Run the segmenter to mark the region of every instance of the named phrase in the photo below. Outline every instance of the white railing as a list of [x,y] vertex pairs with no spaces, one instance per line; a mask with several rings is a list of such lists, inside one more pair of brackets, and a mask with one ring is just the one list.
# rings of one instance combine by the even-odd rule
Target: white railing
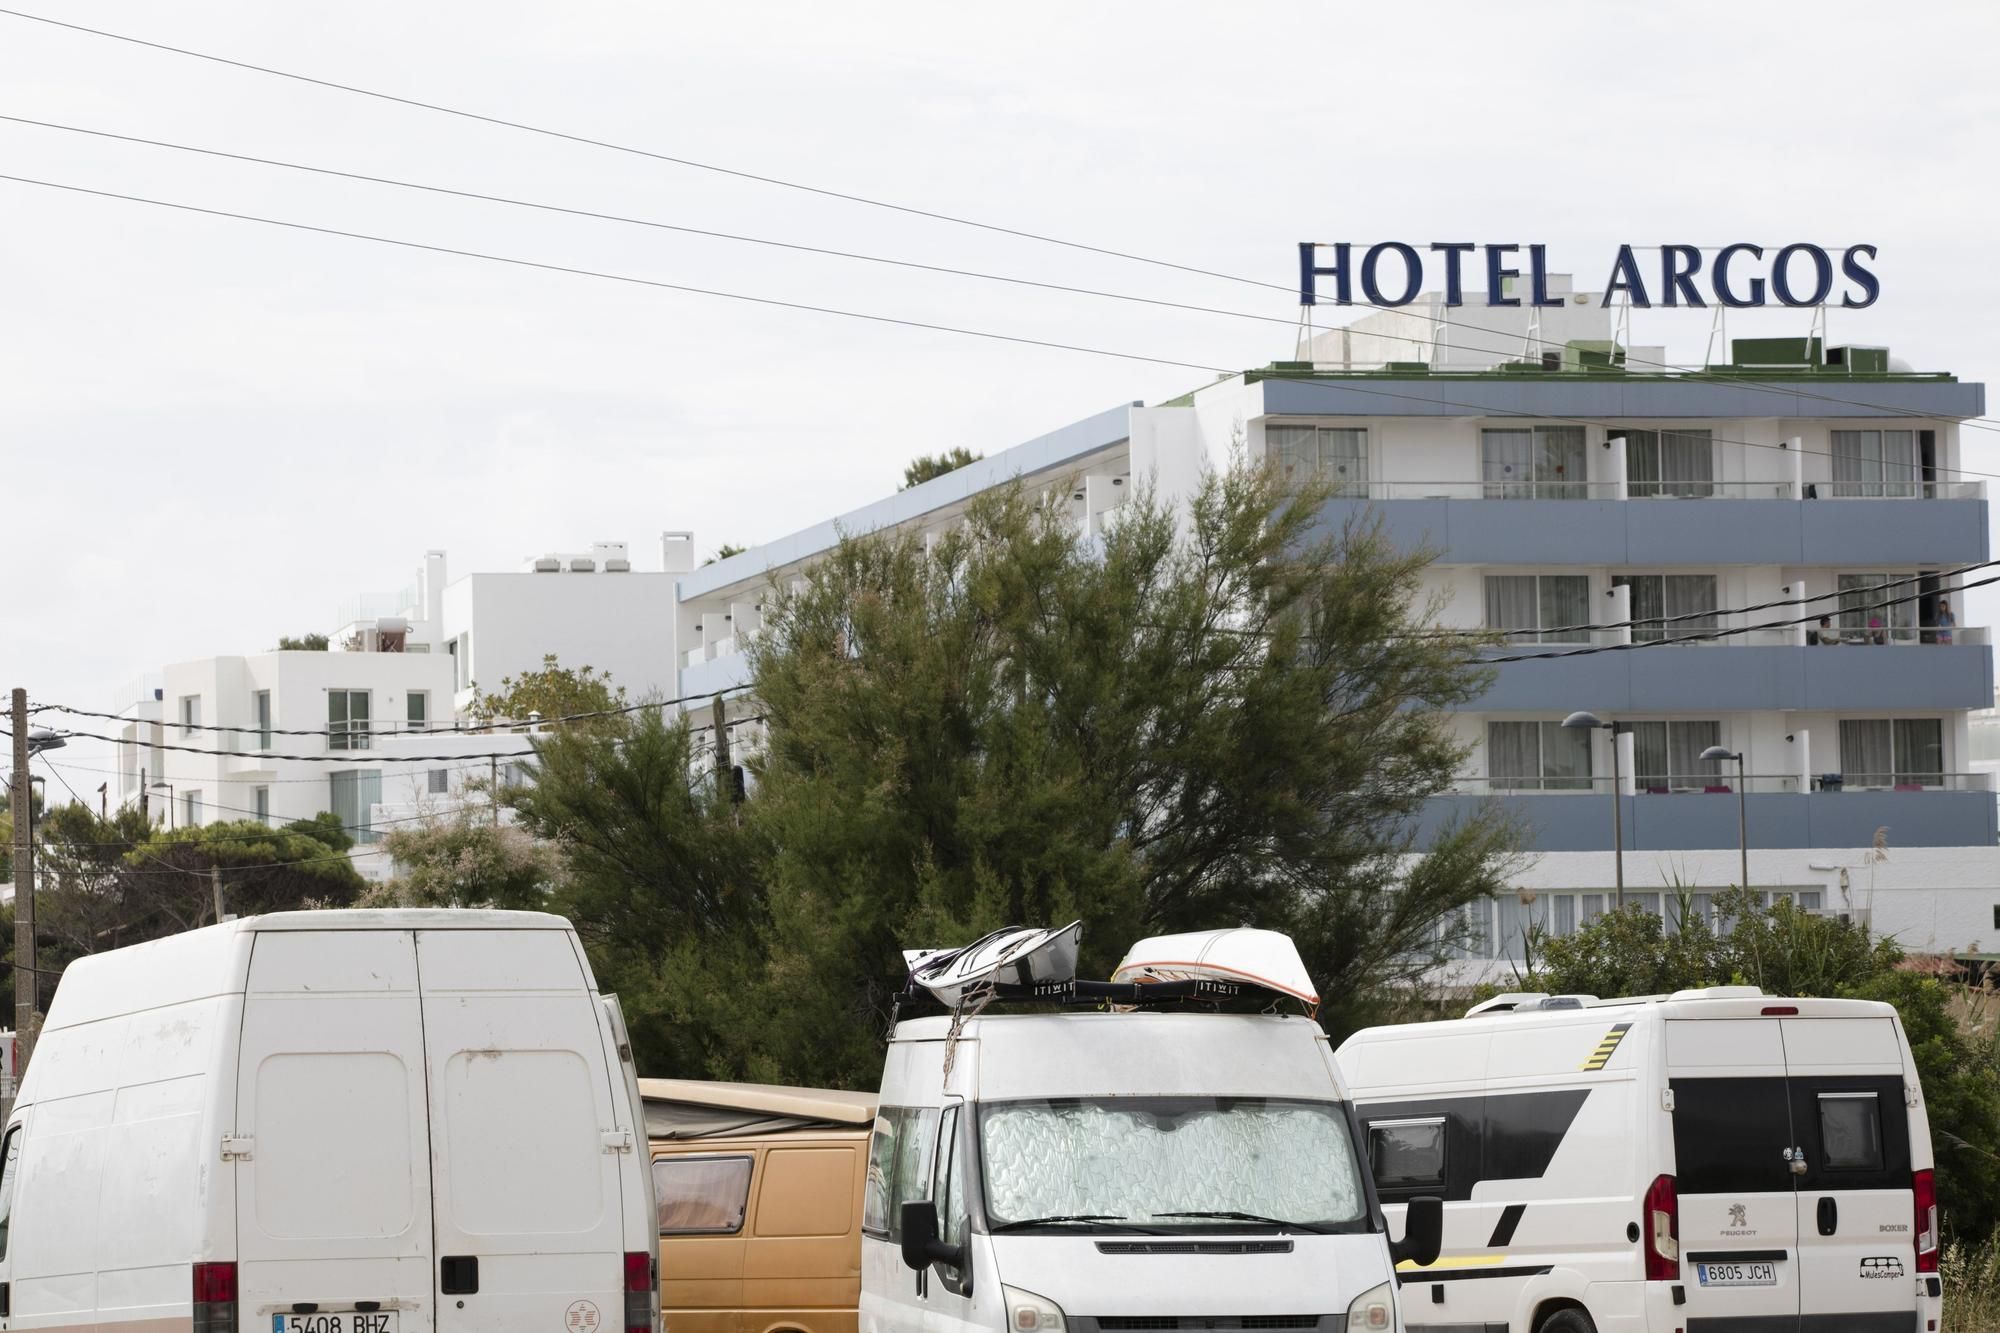
[[1723,500],[1874,499],[1985,500],[1985,482],[1805,482],[1802,488],[1789,481],[1634,481],[1627,483],[1549,479],[1521,480],[1453,477],[1422,480],[1341,481],[1334,487],[1334,498],[1385,500],[1423,499],[1576,500]]
[[[1871,774],[1829,773],[1802,778],[1798,775],[1746,775],[1742,784],[1747,794],[1799,794],[1803,792],[1837,793],[1863,791],[1917,792],[1956,791],[1992,792],[1993,773]],[[1517,778],[1463,777],[1454,780],[1447,794],[1487,796],[1609,796],[1612,780],[1602,775],[1590,777],[1535,777]],[[1734,772],[1719,774],[1648,776],[1625,780],[1632,795],[1643,796],[1678,795],[1734,795],[1737,789]]]
[[[1712,623],[1692,621],[1632,628],[1629,635],[1634,643],[1688,638],[1692,641],[1670,645],[1676,647],[1799,646],[1803,639],[1811,646],[1989,646],[1993,640],[1990,627],[1940,626],[1842,627],[1836,622],[1830,631],[1836,637],[1829,641],[1816,626],[1747,629],[1772,617],[1787,618],[1779,608],[1754,617],[1720,616]],[[1606,630],[1553,634],[1530,629],[1505,630],[1506,643],[1488,650],[1492,654],[1511,654],[1527,648],[1559,651],[1565,648],[1615,646],[1625,641],[1622,631]],[[1718,634],[1722,637],[1693,637]]]

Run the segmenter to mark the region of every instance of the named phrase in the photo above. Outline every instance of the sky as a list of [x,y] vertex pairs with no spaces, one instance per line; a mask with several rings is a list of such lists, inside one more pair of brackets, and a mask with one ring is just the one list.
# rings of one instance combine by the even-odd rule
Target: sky
[[[287,171],[0,121],[0,173],[431,245],[1124,354],[1054,349],[794,310],[236,221],[0,180],[1,686],[21,684],[39,701],[118,709],[129,681],[170,661],[270,649],[281,634],[330,629],[343,599],[407,586],[425,549],[446,549],[454,572],[515,568],[523,555],[628,539],[638,568],[656,567],[659,532],[692,528],[700,551],[776,538],[892,491],[910,457],[959,445],[990,453],[1124,401],[1161,401],[1213,376],[1140,358],[1238,368],[1291,356],[1299,240],[1541,242],[1581,289],[1600,290],[1620,242],[1877,244],[1878,304],[1831,314],[1831,341],[1889,345],[1915,367],[1986,382],[2000,375],[2000,268],[1993,252],[2000,5],[1474,4],[1375,7],[1256,3],[716,4],[456,0],[2,0],[65,21],[721,167],[1276,284],[1209,278],[419,109],[0,15],[0,114],[675,224],[1199,304],[1247,315],[1176,312]],[[1635,311],[1633,340],[1696,361],[1709,331],[1708,312]],[[1734,314],[1732,336],[1805,334],[1807,311]],[[2000,473],[2000,432],[1966,431],[1966,468]],[[1962,620],[1990,624],[2000,599],[1972,593]]]

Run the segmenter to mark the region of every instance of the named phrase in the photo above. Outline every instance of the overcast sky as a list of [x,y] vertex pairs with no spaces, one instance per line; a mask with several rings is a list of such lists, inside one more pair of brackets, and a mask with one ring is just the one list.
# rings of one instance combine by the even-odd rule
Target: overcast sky
[[[1412,6],[1009,3],[997,6],[351,0],[17,0],[76,23],[752,172],[1289,285],[1299,239],[1547,242],[1553,266],[1599,289],[1620,241],[1876,243],[1884,296],[1872,310],[1833,314],[1833,340],[1889,345],[1915,366],[1987,381],[2000,363],[1993,160],[2000,5],[1480,4]],[[455,573],[513,567],[524,553],[630,539],[639,568],[657,567],[657,532],[692,527],[701,550],[770,539],[891,491],[909,457],[959,444],[991,452],[1125,400],[1159,401],[1209,377],[1189,370],[796,312],[205,217],[0,181],[0,387],[7,584],[0,601],[0,666],[40,700],[119,708],[122,682],[171,660],[269,649],[279,634],[329,629],[342,598],[406,585],[423,549],[446,548]],[[0,16],[0,113],[470,190],[1294,318],[1287,293],[1171,272],[427,112]],[[299,174],[0,122],[5,173],[663,281],[1209,365],[1245,367],[1291,354],[1285,326],[1020,289]],[[1634,340],[1699,358],[1707,314],[1636,312]],[[1804,311],[1733,318],[1731,334],[1805,334]],[[1968,432],[1967,467],[2000,473],[2000,434]]]

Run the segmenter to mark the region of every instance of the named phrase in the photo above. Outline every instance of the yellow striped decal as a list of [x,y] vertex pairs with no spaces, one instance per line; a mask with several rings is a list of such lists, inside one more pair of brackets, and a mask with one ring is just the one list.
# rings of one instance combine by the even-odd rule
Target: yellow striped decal
[[1589,1058],[1582,1066],[1584,1072],[1595,1072],[1604,1068],[1632,1025],[1628,1022],[1614,1025],[1601,1040]]
[[1441,1257],[1434,1265],[1420,1267],[1410,1260],[1405,1260],[1396,1264],[1396,1269],[1401,1272],[1436,1273],[1502,1266],[1506,1260],[1506,1255],[1454,1255]]

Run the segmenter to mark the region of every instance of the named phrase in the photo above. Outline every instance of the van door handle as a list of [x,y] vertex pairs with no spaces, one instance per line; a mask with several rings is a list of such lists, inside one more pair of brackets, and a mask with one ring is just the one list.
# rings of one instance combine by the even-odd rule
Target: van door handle
[[7,1282],[0,1282],[0,1318],[6,1318],[11,1316],[11,1284]]
[[1837,1201],[1831,1197],[1820,1197],[1817,1206],[1817,1221],[1818,1231],[1821,1236],[1831,1236],[1836,1233],[1838,1224]]
[[479,1290],[478,1258],[474,1256],[451,1256],[440,1259],[440,1289],[443,1294],[451,1295],[472,1294]]

